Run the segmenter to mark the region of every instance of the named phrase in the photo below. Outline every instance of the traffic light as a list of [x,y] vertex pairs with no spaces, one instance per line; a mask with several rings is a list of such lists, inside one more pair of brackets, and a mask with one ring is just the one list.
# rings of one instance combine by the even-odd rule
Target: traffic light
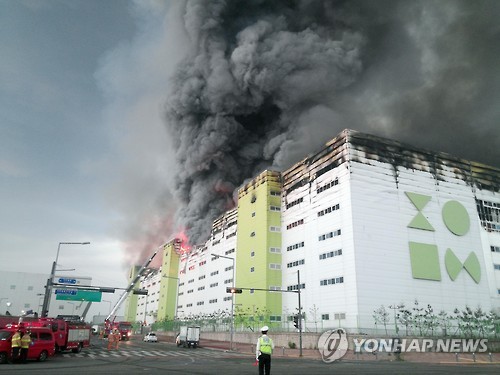
[[294,323],[294,327],[298,329],[300,329],[300,324],[299,315],[294,315],[293,319]]
[[227,293],[238,293],[238,294],[242,293],[242,289],[241,288],[227,287],[226,290]]

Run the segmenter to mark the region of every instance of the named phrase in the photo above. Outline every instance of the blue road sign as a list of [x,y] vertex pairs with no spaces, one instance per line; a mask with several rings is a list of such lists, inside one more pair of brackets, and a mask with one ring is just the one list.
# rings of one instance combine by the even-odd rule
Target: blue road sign
[[60,278],[58,279],[59,283],[68,284],[76,284],[77,280],[76,279],[66,278]]
[[75,295],[77,294],[77,290],[60,289],[56,289],[55,292],[55,294],[60,295]]

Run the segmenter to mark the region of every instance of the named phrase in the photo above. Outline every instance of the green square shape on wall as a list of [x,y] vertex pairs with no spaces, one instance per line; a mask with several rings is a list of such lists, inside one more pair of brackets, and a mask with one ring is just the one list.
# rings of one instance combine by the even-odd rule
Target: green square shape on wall
[[412,272],[413,278],[437,281],[441,281],[441,276],[439,260],[438,250],[436,245],[421,243],[409,242],[410,256]]

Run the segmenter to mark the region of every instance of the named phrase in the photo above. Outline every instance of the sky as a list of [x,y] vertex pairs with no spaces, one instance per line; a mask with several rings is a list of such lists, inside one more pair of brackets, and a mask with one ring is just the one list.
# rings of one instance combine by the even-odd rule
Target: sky
[[[207,240],[212,220],[234,205],[237,188],[266,168],[283,170],[319,148],[346,127],[500,168],[500,63],[499,1],[494,0],[460,1],[354,0],[350,1],[178,0],[0,0],[0,197],[0,250],[4,259],[0,269],[49,274],[60,242],[90,242],[90,245],[61,245],[58,263],[61,268],[76,268],[75,274],[92,277],[94,285],[126,287],[129,265],[143,263],[158,247],[182,231],[195,244]],[[89,314],[108,311],[109,303],[95,305]],[[103,296],[113,304],[120,294]]]

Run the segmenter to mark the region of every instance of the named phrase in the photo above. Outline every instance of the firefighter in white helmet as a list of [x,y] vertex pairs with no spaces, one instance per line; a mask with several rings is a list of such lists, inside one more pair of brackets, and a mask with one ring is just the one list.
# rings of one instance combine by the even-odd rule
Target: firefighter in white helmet
[[259,371],[259,375],[270,375],[271,361],[271,357],[274,347],[273,340],[269,337],[267,335],[269,328],[268,326],[263,326],[261,329],[262,336],[260,336],[257,342],[256,351],[256,358],[260,364],[258,365]]

